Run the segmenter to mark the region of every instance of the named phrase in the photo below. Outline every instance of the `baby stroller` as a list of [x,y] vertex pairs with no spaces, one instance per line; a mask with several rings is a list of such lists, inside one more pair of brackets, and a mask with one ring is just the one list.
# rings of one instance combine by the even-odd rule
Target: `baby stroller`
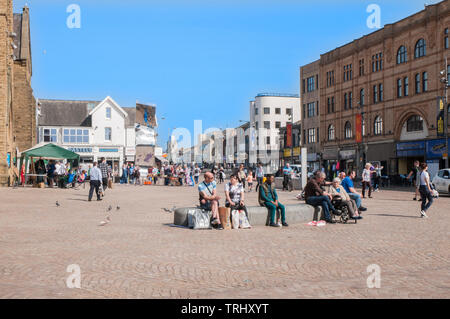
[[[334,196],[331,202],[332,202],[333,207],[337,210],[336,213],[331,213],[333,216],[335,220],[340,220],[341,223],[346,224],[349,220],[351,216],[350,217],[349,211],[347,205],[343,203],[342,197],[338,196]],[[357,220],[355,220],[355,225],[357,222]]]

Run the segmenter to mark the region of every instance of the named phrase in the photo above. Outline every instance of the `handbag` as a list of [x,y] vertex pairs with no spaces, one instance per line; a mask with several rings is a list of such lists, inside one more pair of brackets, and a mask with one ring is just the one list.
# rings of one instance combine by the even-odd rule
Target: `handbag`
[[210,216],[209,212],[206,211],[201,209],[192,209],[188,211],[188,227],[195,230],[204,229],[211,229]]

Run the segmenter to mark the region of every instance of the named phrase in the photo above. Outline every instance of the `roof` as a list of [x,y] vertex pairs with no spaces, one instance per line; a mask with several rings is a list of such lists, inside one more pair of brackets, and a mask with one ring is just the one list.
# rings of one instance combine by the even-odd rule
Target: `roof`
[[299,98],[299,95],[297,94],[279,93],[261,93],[256,96],[257,97],[282,97],[295,98]]
[[126,127],[135,127],[135,123],[136,109],[135,107],[124,107],[122,108],[128,115],[126,119]]
[[40,107],[39,126],[83,126],[88,127],[92,126],[91,116],[89,115],[89,111],[95,108],[101,101],[85,101],[55,100],[39,99]]
[[64,148],[63,148],[51,143],[43,145],[38,145],[21,153],[21,157],[40,157],[48,159],[60,159],[79,160],[80,156],[77,154]]

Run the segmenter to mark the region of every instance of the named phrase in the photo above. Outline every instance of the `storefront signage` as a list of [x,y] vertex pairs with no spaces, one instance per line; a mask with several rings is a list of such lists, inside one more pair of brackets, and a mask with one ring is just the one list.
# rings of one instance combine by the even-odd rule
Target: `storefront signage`
[[127,147],[125,150],[126,155],[135,155],[136,153],[136,149],[133,147]]
[[397,145],[397,156],[400,157],[424,156],[425,152],[425,142],[423,141],[417,141],[413,142],[409,142],[399,143]]
[[443,158],[445,153],[446,153],[446,146],[445,139],[440,139],[438,140],[431,140],[426,142],[426,155],[427,159],[436,159]]
[[340,151],[340,158],[343,159],[351,159],[355,157],[356,151],[354,150],[344,150]]
[[110,148],[99,148],[99,152],[118,152],[118,149]]
[[68,148],[68,150],[76,153],[92,153],[92,148]]
[[338,156],[338,150],[336,149],[325,149],[323,152],[323,159],[326,160],[337,160]]

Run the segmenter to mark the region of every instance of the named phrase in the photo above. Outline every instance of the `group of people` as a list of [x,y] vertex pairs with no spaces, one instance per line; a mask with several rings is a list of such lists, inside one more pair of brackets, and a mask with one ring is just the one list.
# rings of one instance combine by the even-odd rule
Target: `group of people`
[[120,179],[120,184],[139,184],[141,183],[140,178],[140,174],[139,167],[134,165],[133,163],[124,163],[122,166],[122,175]]
[[[184,185],[189,186],[193,186],[199,183],[199,177],[201,173],[201,169],[199,168],[198,164],[193,165],[181,164],[176,165],[174,164],[165,164],[159,173],[159,176],[164,175],[164,185],[167,186],[171,185],[174,186],[182,186]],[[155,174],[152,175],[155,176]]]
[[[263,184],[261,177],[258,184],[259,194],[259,204],[267,208],[269,212],[270,216],[269,226],[274,227],[289,226],[286,221],[285,211],[285,207],[279,202],[277,193],[274,186],[275,175],[270,174],[266,176],[266,180]],[[200,208],[212,212],[212,225],[220,230],[224,229],[219,216],[219,208],[221,197],[217,192],[217,184],[215,180],[215,176],[213,172],[208,172],[204,174],[204,181],[198,185],[199,198]],[[225,196],[225,207],[235,210],[240,210],[244,211],[248,220],[248,212],[245,203],[245,190],[242,181],[247,180],[238,174],[243,170],[241,166],[237,173],[231,174],[229,182],[225,184],[224,190]],[[275,220],[277,210],[280,214],[281,218],[281,224]]]

